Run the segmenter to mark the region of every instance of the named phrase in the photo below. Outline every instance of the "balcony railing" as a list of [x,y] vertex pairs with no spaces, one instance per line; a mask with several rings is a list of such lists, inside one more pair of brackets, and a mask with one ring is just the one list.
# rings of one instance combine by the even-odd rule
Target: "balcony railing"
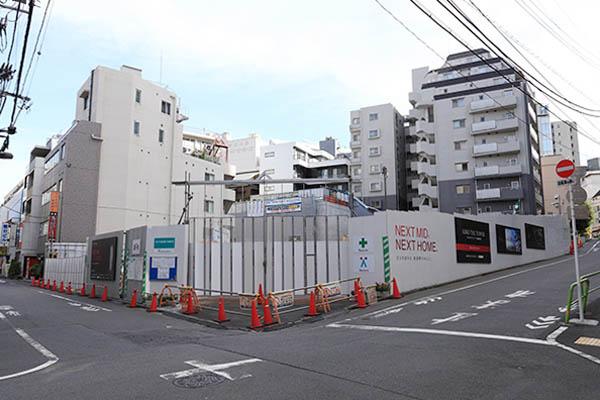
[[436,167],[436,165],[433,165],[426,162],[422,162],[415,161],[411,162],[411,169],[419,174],[426,174],[430,176],[437,176]]
[[501,194],[500,192],[500,188],[495,188],[491,189],[478,189],[476,192],[476,199],[479,200],[495,199],[500,198]]
[[410,144],[410,149],[411,153],[424,153],[430,155],[435,155],[435,144],[430,143],[422,141],[418,141],[420,142]]
[[434,134],[434,124],[431,122],[427,122],[422,120],[418,120],[415,125],[416,134],[417,133]]
[[471,127],[471,131],[473,135],[477,135],[486,133],[507,131],[514,130],[518,129],[518,120],[515,118],[509,118],[511,119],[492,120],[473,123]]
[[482,100],[476,101],[471,102],[470,107],[470,113],[475,113],[489,111],[497,109],[505,110],[515,108],[517,104],[517,98],[514,96],[503,96],[501,97],[497,97],[492,99],[488,98]]
[[361,142],[359,141],[351,141],[350,146],[352,148],[360,147],[361,146]]
[[488,176],[508,175],[519,174],[522,172],[522,168],[520,164],[516,165],[510,166],[501,166],[493,165],[495,166],[475,167],[475,177]]
[[523,198],[523,192],[521,188],[504,187],[502,188],[480,189],[476,190],[476,198],[478,201],[493,200],[499,199],[504,200],[515,200]]
[[429,184],[425,183],[422,183],[418,185],[418,194],[420,195],[424,195],[428,196],[432,198],[438,198],[438,188],[437,186],[433,186]]
[[506,153],[512,153],[520,151],[520,146],[519,142],[515,142],[491,143],[481,144],[473,146],[473,155],[474,157]]

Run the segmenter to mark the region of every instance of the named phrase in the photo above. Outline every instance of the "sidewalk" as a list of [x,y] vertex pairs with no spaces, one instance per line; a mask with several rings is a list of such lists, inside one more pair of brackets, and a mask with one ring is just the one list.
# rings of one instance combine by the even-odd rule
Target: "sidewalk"
[[[558,337],[558,342],[561,343],[597,358],[600,364],[600,324],[595,326],[590,326],[576,325],[570,323],[567,330]],[[600,321],[600,296],[594,296],[594,292],[588,302],[585,314],[585,318]],[[572,311],[572,318],[578,316],[578,311]]]

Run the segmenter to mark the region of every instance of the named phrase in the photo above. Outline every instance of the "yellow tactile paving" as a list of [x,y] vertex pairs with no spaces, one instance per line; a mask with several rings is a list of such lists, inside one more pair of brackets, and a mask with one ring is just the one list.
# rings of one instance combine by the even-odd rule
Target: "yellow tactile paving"
[[592,346],[600,347],[600,338],[585,337],[583,336],[578,338],[575,342],[575,344],[587,345]]

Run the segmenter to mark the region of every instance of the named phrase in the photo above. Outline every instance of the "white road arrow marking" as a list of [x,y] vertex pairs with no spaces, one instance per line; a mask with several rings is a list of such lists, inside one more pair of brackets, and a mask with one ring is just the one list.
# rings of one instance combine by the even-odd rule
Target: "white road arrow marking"
[[13,307],[9,305],[1,305],[0,307],[0,311],[5,311],[13,309]]
[[454,313],[456,314],[452,316],[444,319],[432,319],[432,325],[436,325],[441,323],[450,322],[455,322],[472,316],[479,315],[476,313]]
[[437,301],[442,299],[442,297],[432,297],[424,299],[415,301],[413,304],[418,305],[423,305]]
[[[211,372],[217,375],[219,375],[231,381],[236,380],[228,373],[222,371],[237,366],[263,361],[261,359],[253,358],[254,359],[249,359],[226,363],[210,365],[197,360],[186,361],[185,363],[196,368],[170,373],[160,375],[160,377],[166,380],[175,379],[191,376],[197,373],[205,371]],[[242,379],[252,376],[249,374],[245,374],[236,379]]]
[[549,316],[545,317],[539,317],[538,319],[542,321],[548,322],[550,321],[552,322],[560,320],[560,317],[552,316]]
[[530,329],[544,329],[549,327],[549,325],[539,326],[534,326],[529,324],[525,324],[526,327]]
[[510,303],[510,300],[501,300],[491,301],[487,300],[484,304],[477,306],[471,306],[471,308],[474,308],[480,310],[490,308],[494,308],[500,305]]
[[535,294],[535,292],[527,290],[520,290],[511,294],[505,295],[505,297],[512,298],[523,298],[533,294]]
[[546,322],[538,322],[537,320],[533,320],[532,323],[538,326],[548,326],[554,323],[552,322],[554,321]]
[[8,311],[5,313],[9,316],[17,317],[21,315],[20,314],[18,311]]

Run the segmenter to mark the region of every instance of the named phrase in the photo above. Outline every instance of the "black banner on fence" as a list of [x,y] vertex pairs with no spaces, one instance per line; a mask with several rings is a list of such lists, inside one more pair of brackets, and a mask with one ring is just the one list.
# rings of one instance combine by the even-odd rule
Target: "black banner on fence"
[[540,226],[533,225],[525,223],[526,247],[528,248],[544,250],[545,248],[545,235],[544,228]]
[[111,237],[92,241],[91,264],[90,278],[94,280],[115,280],[117,253],[117,237]]
[[490,239],[489,224],[481,222],[455,217],[456,253],[458,263],[491,263]]
[[500,225],[496,224],[497,249],[498,253],[509,254],[522,255],[522,249],[521,230],[517,228]]

